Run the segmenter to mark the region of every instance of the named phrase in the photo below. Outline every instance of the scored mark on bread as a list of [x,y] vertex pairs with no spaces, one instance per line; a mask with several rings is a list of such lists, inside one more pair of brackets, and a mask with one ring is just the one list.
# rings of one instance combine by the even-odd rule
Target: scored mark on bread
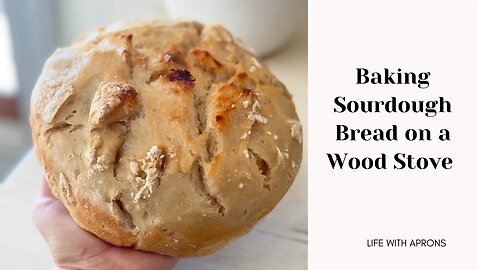
[[[119,51],[122,58],[122,61],[130,66],[131,68],[136,65],[144,66],[145,65],[145,61],[144,56],[139,53],[138,50],[135,49],[133,45],[133,35],[129,33],[122,33],[119,37],[120,39],[124,40],[125,44],[125,46],[121,48],[120,49]],[[132,71],[132,69],[130,69],[130,74]]]
[[[211,78],[207,79],[202,91],[199,89],[195,89],[193,106],[195,118],[195,122],[197,126],[198,134],[200,135],[205,131],[207,124],[207,107],[206,103],[209,99],[211,94],[219,90],[216,83],[229,81],[235,72],[231,68],[227,68],[214,58],[210,52],[198,48],[198,42],[189,51],[186,58],[189,66],[202,70],[208,74]],[[220,121],[224,120],[222,115],[216,115],[216,120]],[[235,106],[233,104],[231,108],[232,110]],[[205,70],[205,65],[207,65]]]
[[137,111],[138,107],[137,91],[129,84],[122,82],[104,82],[99,85],[92,101],[88,121],[91,130],[109,125],[116,122],[125,121],[133,115]]
[[131,214],[127,211],[121,198],[123,193],[119,193],[115,198],[111,200],[111,206],[112,210],[115,214],[115,215],[119,220],[121,224],[127,228],[132,230],[136,227],[133,221]]
[[76,200],[74,196],[73,197],[72,189],[69,178],[64,174],[62,173],[60,173],[59,180],[59,185],[62,191],[62,196],[66,202],[70,205],[76,205]]
[[70,114],[66,116],[64,120],[67,121],[73,117],[74,117],[77,112],[76,110],[73,110]]
[[206,50],[200,49],[197,47],[195,47],[189,51],[187,55],[186,60],[188,65],[199,69],[205,73],[208,77],[212,77],[211,79],[216,82],[225,80],[232,76],[231,68],[226,67],[217,60],[213,56],[210,52]]
[[[121,145],[115,149],[114,159],[113,166],[113,176],[115,180],[117,176],[117,172],[120,166],[120,160],[123,155],[123,151],[122,151],[124,144],[125,138],[127,137],[125,133],[122,135]],[[125,127],[125,131],[127,132],[129,131],[129,127],[124,123],[119,123]]]
[[255,152],[251,149],[248,150],[255,159],[258,170],[260,171],[263,177],[263,188],[269,191],[271,191],[271,167],[266,160],[262,158],[259,154]]
[[214,86],[212,81],[209,81],[207,85],[205,86],[206,92],[194,91],[193,100],[193,107],[196,127],[198,135],[200,135],[204,133],[207,125],[207,113],[206,102]]
[[56,122],[51,126],[45,130],[45,133],[52,133],[56,131],[63,130],[67,128],[73,127],[71,126],[73,125],[65,121],[59,121],[57,122]]
[[[113,177],[116,177],[122,149],[126,135],[129,129],[129,123],[127,120],[131,118],[139,112],[139,107],[136,90],[130,84],[119,82],[102,82],[99,86],[92,101],[88,120],[90,132],[85,156],[90,169],[87,175],[92,176],[94,172],[100,172],[105,171],[113,167]],[[111,138],[108,142],[103,138]]]
[[206,142],[206,147],[207,153],[205,161],[206,163],[210,163],[214,158],[218,151],[218,140],[217,136],[219,136],[212,130],[210,130],[208,134],[208,138]]
[[130,179],[136,183],[136,192],[132,192],[133,202],[137,204],[140,199],[145,199],[151,196],[151,195],[160,183],[160,179],[162,174],[164,170],[164,159],[165,155],[159,150],[157,146],[152,146],[144,159],[138,161],[130,161]]
[[126,123],[117,122],[111,125],[107,128],[100,129],[96,129],[90,132],[87,142],[87,149],[84,154],[88,168],[89,166],[88,176],[91,177],[96,172],[100,172],[112,170],[112,176],[116,176],[116,172],[118,164],[115,162],[120,160],[121,150],[124,144],[125,137],[128,130]]
[[50,135],[52,135],[52,133],[58,132],[62,132],[68,129],[68,133],[72,133],[77,131],[83,128],[84,126],[85,125],[77,124],[71,124],[65,121],[58,121],[44,131],[44,135],[47,139],[48,142],[50,139]]
[[70,130],[67,132],[71,133],[75,132],[85,127],[83,126],[85,125],[77,124],[76,125],[72,125]]
[[201,162],[197,159],[192,166],[192,170],[191,174],[198,194],[207,200],[212,207],[216,208],[217,212],[223,217],[225,214],[226,209],[219,198],[211,194],[210,187],[206,183],[204,172],[204,168],[201,166]]
[[205,98],[200,96],[196,93],[194,95],[193,106],[195,121],[196,126],[198,135],[200,135],[205,131],[206,123],[206,109]]
[[59,80],[54,81],[46,83],[46,87],[53,88],[45,95],[49,95],[48,100],[49,100],[45,107],[41,109],[43,118],[47,124],[53,122],[53,121],[63,105],[69,102],[74,97],[75,93],[71,84],[66,82],[63,82]]

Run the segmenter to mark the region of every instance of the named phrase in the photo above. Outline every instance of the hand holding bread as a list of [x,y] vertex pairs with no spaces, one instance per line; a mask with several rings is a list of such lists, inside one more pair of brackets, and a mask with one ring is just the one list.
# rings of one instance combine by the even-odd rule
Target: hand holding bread
[[48,60],[32,94],[30,118],[37,155],[47,174],[47,180],[54,196],[60,200],[79,226],[111,244],[178,257],[200,256],[212,253],[249,231],[257,221],[270,212],[287,191],[297,174],[302,156],[302,130],[290,94],[280,81],[220,25],[205,26],[195,22],[179,22],[166,25],[153,22],[97,30],[75,41],[70,47],[58,49]]

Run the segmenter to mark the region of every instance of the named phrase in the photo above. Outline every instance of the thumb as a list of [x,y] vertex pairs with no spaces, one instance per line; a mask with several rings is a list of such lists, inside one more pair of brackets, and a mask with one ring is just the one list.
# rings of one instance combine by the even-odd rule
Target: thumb
[[140,251],[129,248],[114,247],[116,248],[109,250],[109,259],[118,263],[126,269],[158,270],[172,270],[179,259],[172,257],[153,253]]
[[57,228],[59,222],[64,223],[68,223],[71,219],[69,214],[67,210],[52,194],[52,193],[44,177],[41,182],[40,193],[35,202],[34,205],[32,218],[34,223],[41,233],[45,237],[49,235],[48,231]]
[[49,242],[49,238],[71,236],[80,234],[85,237],[89,237],[93,238],[94,237],[76,225],[65,206],[53,196],[44,177],[41,183],[40,193],[34,205],[33,214],[32,218],[34,223],[44,237]]

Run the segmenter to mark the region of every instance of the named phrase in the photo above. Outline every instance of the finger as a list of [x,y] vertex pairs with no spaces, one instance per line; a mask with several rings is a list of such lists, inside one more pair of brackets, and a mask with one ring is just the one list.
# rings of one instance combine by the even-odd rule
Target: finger
[[[51,231],[58,231],[62,232],[75,230],[79,230],[72,219],[68,211],[62,203],[54,197],[46,180],[46,176],[44,176],[41,181],[40,188],[40,192],[39,196],[35,202],[32,215],[33,221],[36,226],[42,234],[47,240],[52,235]],[[59,226],[61,226],[62,230],[58,230]],[[60,233],[52,233],[54,235]]]
[[44,234],[45,230],[50,228],[50,223],[65,219],[69,216],[68,212],[62,204],[54,197],[48,184],[46,180],[46,176],[43,176],[40,185],[40,192],[34,204],[32,216],[33,221],[42,234]]
[[134,269],[157,270],[172,270],[179,259],[172,257],[153,253],[140,251],[128,248],[118,248],[118,247],[111,250],[109,255],[111,260],[115,262],[119,262],[123,265],[126,266],[125,269]]
[[77,225],[64,205],[56,199],[51,197],[44,197],[38,199],[33,212],[33,221],[51,249],[56,250],[59,246],[63,246],[65,242],[75,243],[71,245],[88,247],[92,252],[97,253],[106,248],[107,244],[92,234],[84,230]]
[[57,227],[59,223],[68,223],[68,220],[71,219],[68,212],[65,208],[59,201],[52,197],[48,197],[48,194],[43,197],[43,191],[40,197],[36,201],[34,206],[32,219],[34,223],[43,235],[48,234],[47,231],[53,230]]
[[32,219],[34,223],[41,233],[44,234],[44,228],[47,228],[46,223],[54,218],[57,219],[52,214],[52,205],[56,204],[56,200],[54,197],[46,180],[45,174],[41,179],[40,184],[40,191],[38,196],[34,203],[32,215]]
[[40,196],[49,197],[54,197],[48,184],[46,180],[46,176],[45,175],[42,179],[40,189]]

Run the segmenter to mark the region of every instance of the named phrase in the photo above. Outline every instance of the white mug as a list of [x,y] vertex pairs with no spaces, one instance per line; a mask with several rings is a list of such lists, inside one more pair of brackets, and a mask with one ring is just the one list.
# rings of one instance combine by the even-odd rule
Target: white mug
[[223,25],[235,36],[242,40],[249,49],[259,56],[264,56],[271,53],[286,43],[305,18],[307,1],[305,0],[166,0],[166,10],[168,15],[173,19],[192,19],[206,24],[219,23]]

